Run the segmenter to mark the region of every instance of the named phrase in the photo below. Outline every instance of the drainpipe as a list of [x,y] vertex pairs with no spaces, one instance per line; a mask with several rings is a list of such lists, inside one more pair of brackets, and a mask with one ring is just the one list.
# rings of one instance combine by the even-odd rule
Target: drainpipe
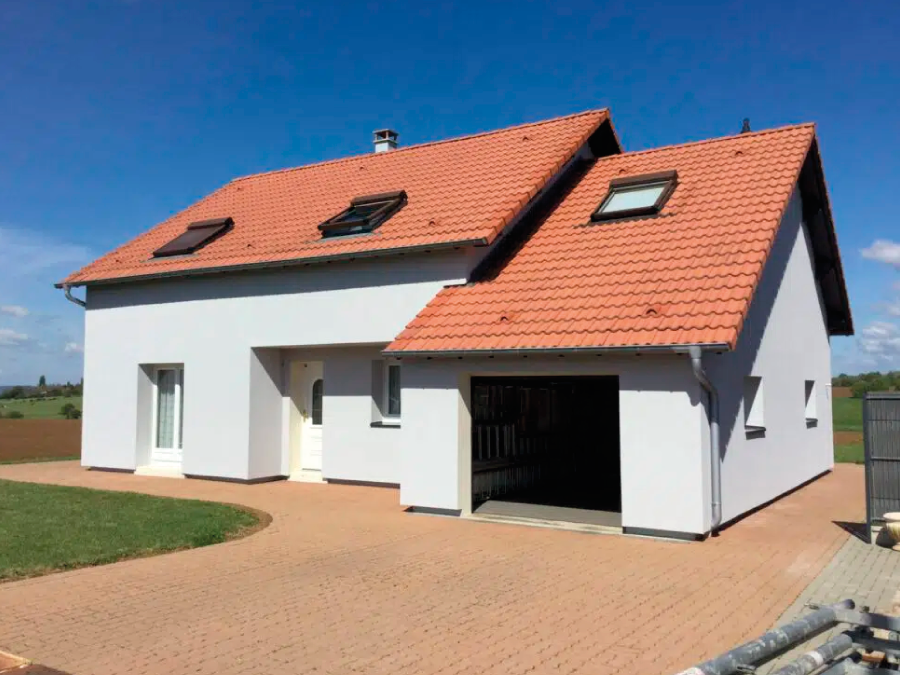
[[63,288],[66,299],[75,304],[83,308],[87,307],[86,306],[86,302],[76,297],[71,294],[71,285],[65,284],[61,287]]
[[711,481],[711,534],[715,532],[721,524],[722,517],[721,506],[721,466],[720,443],[719,414],[719,403],[718,394],[703,368],[702,361],[702,353],[699,346],[691,346],[688,351],[694,375],[702,387],[709,395],[709,404],[708,419],[710,431],[710,459]]

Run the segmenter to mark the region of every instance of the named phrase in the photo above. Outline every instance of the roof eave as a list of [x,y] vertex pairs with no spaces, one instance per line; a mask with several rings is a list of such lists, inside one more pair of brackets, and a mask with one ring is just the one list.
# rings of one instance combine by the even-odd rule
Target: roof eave
[[674,343],[662,345],[615,346],[544,347],[534,348],[454,350],[423,350],[409,351],[384,349],[382,355],[398,358],[408,357],[413,358],[441,358],[491,356],[520,356],[558,354],[612,354],[665,353],[686,354],[691,347],[699,347],[705,351],[731,351],[732,347],[726,343]]
[[264,270],[303,266],[368,258],[378,258],[409,254],[487,245],[489,240],[480,238],[394,248],[352,252],[257,263],[208,267],[184,270],[184,269],[121,277],[79,280],[65,280],[54,284],[56,288],[105,285],[198,276],[202,275]]

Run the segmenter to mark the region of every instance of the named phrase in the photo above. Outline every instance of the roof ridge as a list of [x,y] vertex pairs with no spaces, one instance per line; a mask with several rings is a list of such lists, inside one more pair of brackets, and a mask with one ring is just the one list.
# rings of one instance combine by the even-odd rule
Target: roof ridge
[[636,151],[627,151],[617,155],[610,155],[606,157],[599,158],[598,161],[609,159],[628,157],[693,146],[709,144],[741,139],[751,137],[784,132],[804,128],[811,128],[815,130],[816,124],[812,122],[805,122],[751,132],[740,133],[724,136],[672,144]]
[[609,108],[604,107],[537,121],[518,124],[511,126],[437,140],[424,142],[419,144],[401,147],[388,152],[378,153],[371,152],[320,161],[293,167],[289,167],[240,176],[232,179],[229,183],[233,183],[263,176],[298,171],[311,168],[353,161],[365,158],[388,156],[432,146],[456,142],[542,125],[594,114],[604,113],[609,117]]

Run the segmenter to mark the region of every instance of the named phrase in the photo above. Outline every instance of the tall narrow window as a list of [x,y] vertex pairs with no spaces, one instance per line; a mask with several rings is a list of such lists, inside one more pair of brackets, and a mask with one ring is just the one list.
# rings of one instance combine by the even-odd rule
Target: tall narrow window
[[401,413],[401,366],[397,363],[386,362],[385,371],[384,417],[389,420],[399,420]]
[[312,390],[312,424],[317,426],[322,425],[323,409],[323,405],[324,383],[322,379],[318,379],[313,383]]
[[156,397],[155,414],[156,418],[155,433],[155,447],[161,449],[182,449],[183,421],[183,369],[174,367],[170,368],[163,367],[156,370]]

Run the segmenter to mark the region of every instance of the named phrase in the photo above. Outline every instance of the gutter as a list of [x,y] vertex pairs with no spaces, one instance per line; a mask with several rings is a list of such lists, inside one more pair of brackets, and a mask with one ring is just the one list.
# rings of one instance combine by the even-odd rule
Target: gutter
[[[637,355],[659,353],[683,353],[689,348],[685,345],[670,344],[662,345],[603,347],[572,347],[501,349],[452,350],[440,351],[406,351],[382,350],[383,355],[398,358],[410,357],[431,359],[452,357],[457,358],[490,356],[519,356],[557,354],[595,354],[599,356],[606,354],[633,354]],[[696,345],[690,348],[707,351],[730,351],[730,346],[725,343],[707,343]]]
[[722,521],[721,494],[721,465],[720,442],[719,405],[718,392],[703,369],[701,345],[695,345],[688,348],[693,373],[701,386],[709,395],[708,421],[710,430],[710,468],[711,490],[711,515],[710,534],[715,533],[720,526]]
[[76,297],[71,294],[71,285],[67,284],[62,284],[61,287],[64,291],[66,299],[75,304],[83,308],[86,308],[86,301],[80,299]]

